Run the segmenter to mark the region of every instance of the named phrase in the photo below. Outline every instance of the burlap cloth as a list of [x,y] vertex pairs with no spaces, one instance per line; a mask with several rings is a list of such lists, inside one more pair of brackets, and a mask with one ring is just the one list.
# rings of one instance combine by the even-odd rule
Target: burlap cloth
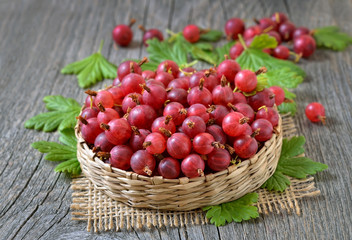
[[[83,175],[72,180],[71,187],[73,189],[71,209],[72,219],[87,221],[87,231],[91,231],[92,227],[95,232],[114,229],[117,231],[125,229],[137,229],[168,226],[175,227],[193,224],[206,224],[209,222],[204,212],[200,209],[184,212],[154,210],[133,208],[112,199],[94,187],[94,185]],[[256,191],[259,196],[257,205],[259,213],[267,214],[271,212],[279,213],[284,210],[289,214],[293,212],[299,215],[301,211],[298,200],[301,198],[315,196],[320,194],[320,190],[315,187],[314,178],[311,177],[301,180],[290,178],[291,184],[283,193],[274,192],[270,192],[264,189],[259,189]],[[283,121],[283,137],[287,138],[298,134],[292,118],[288,115],[282,115]]]

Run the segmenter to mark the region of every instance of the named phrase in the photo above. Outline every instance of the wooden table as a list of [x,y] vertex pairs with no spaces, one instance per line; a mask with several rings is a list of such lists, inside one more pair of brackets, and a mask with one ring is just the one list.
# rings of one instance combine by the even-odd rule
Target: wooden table
[[[304,25],[312,29],[322,26],[337,25],[347,32],[352,34],[352,2],[347,0],[317,1],[232,1],[228,0],[208,1],[109,1],[65,0],[59,1],[37,0],[1,0],[0,5],[0,105],[1,112],[0,133],[0,239],[7,239],[141,239],[326,239],[352,239],[352,193],[351,189],[352,131],[352,47],[342,53],[319,49],[308,61],[302,60],[300,66],[308,72],[305,81],[297,90],[298,113],[295,119],[300,133],[307,137],[306,152],[309,157],[329,165],[329,170],[316,175],[316,185],[322,191],[320,197],[301,200],[302,215],[277,214],[261,215],[258,219],[238,224],[230,224],[218,228],[213,225],[155,229],[148,231],[103,232],[98,234],[86,232],[86,222],[72,222],[69,209],[71,201],[70,178],[62,174],[54,173],[55,163],[44,160],[43,155],[29,146],[32,142],[42,140],[57,141],[58,135],[28,130],[23,127],[25,120],[45,110],[42,100],[44,96],[60,94],[83,102],[85,93],[78,87],[75,77],[61,75],[60,70],[64,65],[87,56],[98,49],[100,40],[106,40],[102,53],[111,61],[118,64],[125,58],[140,58],[146,55],[145,47],[141,44],[142,33],[134,27],[135,39],[130,47],[115,49],[110,34],[116,24],[126,23],[133,17],[148,28],[154,27],[164,30],[180,31],[187,23],[194,23],[205,28],[223,29],[226,19],[234,16],[246,19],[249,26],[253,17],[259,18],[270,15],[275,11],[284,11],[297,26]],[[311,101],[319,101],[327,108],[327,126],[310,123],[304,115],[304,107]],[[93,87],[98,90],[112,81],[106,80]]]

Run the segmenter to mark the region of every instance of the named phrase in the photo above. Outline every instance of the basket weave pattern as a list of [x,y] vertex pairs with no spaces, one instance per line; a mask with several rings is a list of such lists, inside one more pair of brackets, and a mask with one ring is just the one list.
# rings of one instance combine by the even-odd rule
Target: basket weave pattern
[[157,209],[183,211],[191,210],[205,206],[214,205],[235,200],[241,197],[247,193],[252,192],[260,187],[275,171],[281,151],[282,141],[282,119],[280,118],[277,133],[268,141],[264,145],[258,153],[248,160],[244,161],[239,164],[229,166],[226,170],[191,179],[186,177],[175,179],[165,179],[161,176],[149,177],[139,175],[133,172],[114,168],[100,160],[88,146],[82,137],[79,129],[79,125],[76,126],[75,131],[78,140],[77,147],[77,156],[80,163],[82,171],[92,182],[97,189],[101,190],[111,198],[133,207]]

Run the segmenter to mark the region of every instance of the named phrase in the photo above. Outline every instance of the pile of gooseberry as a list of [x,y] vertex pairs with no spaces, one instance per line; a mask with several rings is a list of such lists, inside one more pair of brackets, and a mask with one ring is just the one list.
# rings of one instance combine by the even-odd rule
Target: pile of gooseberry
[[185,176],[191,178],[202,176],[207,173],[225,170],[231,164],[248,159],[255,155],[264,143],[272,138],[279,121],[279,115],[273,104],[280,105],[285,99],[284,91],[279,87],[275,86],[263,89],[257,89],[258,76],[267,70],[263,67],[254,72],[247,70],[242,70],[237,62],[231,59],[226,59],[215,68],[205,69],[198,71],[192,68],[181,69],[173,60],[162,61],[156,71],[142,71],[141,66],[148,59],[144,59],[140,62],[126,61],[120,64],[117,73],[118,77],[114,80],[113,85],[103,90],[97,91],[88,90],[84,108],[78,118],[82,137],[91,148],[97,157],[117,168],[124,170],[131,170],[138,174],[148,176],[161,176],[168,179],[173,179]]
[[[243,35],[246,45],[249,46],[256,35],[267,34],[275,38],[278,44],[277,48],[271,49],[265,49],[262,51],[280,59],[289,59],[290,55],[295,55],[296,59],[300,57],[307,58],[313,54],[316,48],[316,43],[314,39],[311,35],[311,31],[305,27],[296,27],[288,18],[284,13],[276,12],[269,18],[263,18],[259,20],[255,19],[256,25],[245,28],[242,20],[238,18],[232,18],[227,21],[225,25],[225,32],[229,40],[230,39],[237,40],[240,34]],[[240,42],[237,42],[231,49],[229,54],[232,59],[236,59],[243,51],[243,47]],[[293,42],[293,52],[291,52],[287,45],[282,44]]]
[[[239,18],[232,18],[227,21],[224,27],[225,33],[228,40],[237,40],[241,34],[242,35],[247,46],[249,46],[256,35],[266,34],[275,38],[278,44],[276,48],[272,49],[268,48],[262,51],[280,59],[289,59],[290,55],[294,55],[297,61],[301,57],[307,58],[313,54],[316,48],[316,43],[314,39],[311,35],[312,32],[306,27],[301,26],[297,28],[288,18],[284,13],[279,12],[275,12],[271,17],[258,19],[260,20],[254,19],[255,25],[246,28],[243,20]],[[133,33],[130,27],[135,23],[136,19],[132,19],[129,25],[117,25],[112,32],[112,37],[117,44],[121,46],[127,46],[131,41],[133,37]],[[200,28],[196,25],[190,24],[183,29],[183,35],[186,40],[192,43],[199,41],[201,34],[206,32],[206,30]],[[143,32],[143,43],[147,46],[146,40],[154,38],[163,41],[163,34],[157,29],[152,29],[146,30],[143,26],[139,25],[139,27]],[[240,56],[244,49],[244,47],[241,42],[237,42],[230,50],[229,54],[230,58],[235,59]],[[293,42],[293,52],[291,52],[287,45],[283,44]]]
[[[316,48],[316,43],[314,39],[311,35],[311,31],[305,27],[296,27],[288,18],[284,13],[275,12],[270,18],[254,19],[256,25],[246,28],[243,20],[239,18],[232,18],[227,21],[224,27],[225,33],[228,40],[237,40],[241,34],[242,35],[246,46],[249,46],[256,35],[267,34],[270,36],[275,38],[278,44],[276,48],[272,49],[268,48],[262,50],[266,53],[280,59],[289,59],[290,55],[294,55],[296,60],[297,60],[301,57],[307,58],[313,54]],[[201,29],[197,26],[192,24],[185,27],[183,31],[183,35],[186,40],[192,43],[196,42],[200,39]],[[229,54],[230,58],[235,59],[240,56],[244,49],[244,47],[241,42],[238,42],[231,47]],[[293,52],[291,52],[286,43],[289,43],[293,41]]]

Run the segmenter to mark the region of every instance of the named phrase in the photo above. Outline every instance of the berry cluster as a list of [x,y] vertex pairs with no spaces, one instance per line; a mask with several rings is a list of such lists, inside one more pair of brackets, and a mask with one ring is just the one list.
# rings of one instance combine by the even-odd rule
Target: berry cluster
[[[228,40],[237,40],[241,34],[244,38],[244,42],[239,41],[232,46],[229,52],[230,59],[235,59],[241,55],[245,47],[250,45],[256,35],[266,34],[275,38],[279,45],[273,49],[267,48],[262,51],[276,58],[285,60],[289,59],[291,55],[295,56],[295,61],[302,57],[307,58],[313,54],[316,48],[316,43],[312,35],[312,31],[305,27],[296,27],[288,18],[284,13],[277,12],[268,18],[254,19],[256,25],[246,28],[242,19],[238,18],[231,18],[226,23],[224,29]],[[112,32],[112,36],[117,45],[124,46],[128,46],[133,38],[132,26],[137,20],[132,19],[129,25],[117,25]],[[188,96],[185,87],[187,85],[185,80],[176,81],[171,84],[172,89],[168,91],[167,96],[169,101],[174,102],[178,102],[184,105],[187,101],[186,96]],[[313,122],[321,122],[325,123],[325,108],[312,102],[306,109],[306,116]],[[183,37],[191,43],[195,43],[199,41],[202,34],[207,33],[208,30],[199,28],[197,25],[189,24],[183,30]],[[140,73],[144,79],[153,79],[152,82],[162,82],[166,87],[171,80],[169,69],[164,69],[164,73],[156,76],[154,71],[143,71],[139,68],[136,73]],[[157,29],[151,29],[147,30],[139,24],[139,28],[144,32],[143,39],[144,45],[148,46],[146,41],[153,38],[163,41],[163,34]],[[238,80],[238,89],[242,91],[253,91],[254,81],[251,86],[245,80]],[[189,80],[190,87],[195,87],[198,83],[204,71],[195,73]],[[206,88],[211,91],[217,83],[210,74],[204,83]],[[180,72],[178,77],[184,77],[184,73],[196,71],[192,68],[187,68]],[[120,71],[124,71],[128,72],[129,65],[126,61]],[[173,65],[173,73],[178,72],[177,66]],[[131,92],[132,93],[139,88],[143,88],[137,85]],[[198,91],[200,98],[207,95]],[[114,85],[118,85],[120,77],[115,80]],[[292,51],[287,47],[293,42]],[[236,66],[232,66],[234,67],[232,71],[236,71]],[[216,99],[214,104],[220,104]],[[222,104],[228,100],[224,98]],[[229,76],[231,81],[233,76]],[[133,102],[131,97],[129,102]],[[164,66],[158,68],[158,71]],[[231,64],[227,63],[224,66]],[[281,93],[282,97],[285,94]],[[220,71],[222,71],[219,65]]]
[[[131,19],[130,24],[128,25],[122,24],[118,25],[113,29],[112,33],[112,37],[116,44],[120,46],[125,47],[129,45],[133,38],[133,33],[131,29],[131,28],[136,21],[135,19]],[[139,29],[143,31],[143,42],[147,47],[148,45],[146,42],[147,40],[155,38],[159,40],[159,41],[163,41],[163,34],[157,29],[151,29],[147,30],[141,25],[139,25]]]
[[108,161],[112,166],[125,170],[131,169],[138,174],[150,176],[159,175],[171,179],[183,176],[191,178],[201,176],[206,172],[219,171],[226,169],[230,164],[232,159],[247,159],[255,155],[262,143],[270,139],[279,120],[278,112],[273,108],[274,104],[279,105],[285,100],[284,91],[278,87],[273,87],[256,92],[257,76],[267,70],[262,68],[255,72],[240,69],[240,67],[234,60],[226,59],[216,68],[206,69],[199,71],[190,68],[181,70],[175,62],[168,60],[161,62],[156,71],[142,71],[140,66],[148,59],[144,59],[139,63],[128,61],[121,63],[118,69],[118,77],[111,86],[104,90],[96,91],[88,90],[84,109],[79,117],[81,134],[85,141],[91,145],[96,155]]
[[[254,19],[257,25],[245,28],[244,23],[240,18],[232,18],[227,21],[225,25],[225,32],[229,40],[230,39],[237,40],[239,35],[243,35],[246,45],[249,46],[255,36],[262,34],[267,34],[275,38],[279,45],[274,49],[264,49],[263,51],[279,59],[288,59],[290,55],[295,55],[297,60],[300,56],[307,58],[313,54],[316,48],[316,43],[314,39],[310,34],[310,30],[305,27],[296,27],[288,18],[285,14],[276,12],[269,18],[263,18],[259,20]],[[243,51],[243,47],[239,41],[231,49],[229,55],[232,59],[236,59]],[[293,49],[294,53],[290,51],[288,47],[281,44],[284,42],[290,42],[293,41]]]

